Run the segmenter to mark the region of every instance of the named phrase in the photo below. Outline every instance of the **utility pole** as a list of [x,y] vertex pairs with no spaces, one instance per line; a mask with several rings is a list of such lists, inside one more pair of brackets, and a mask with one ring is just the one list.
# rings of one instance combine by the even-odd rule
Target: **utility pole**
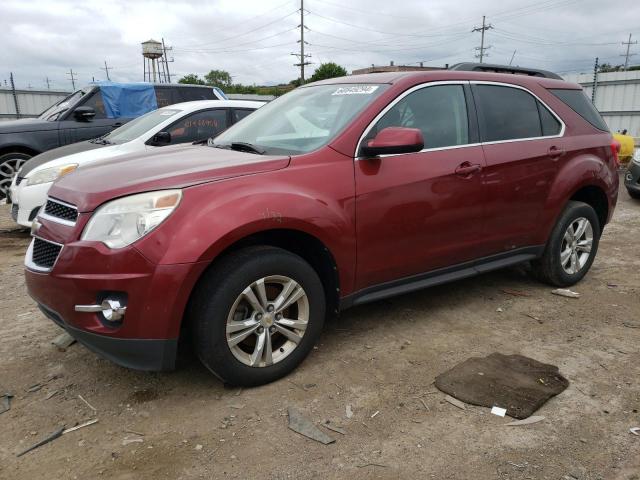
[[594,67],[593,83],[591,99],[593,104],[595,105],[596,92],[597,88],[598,77],[599,59],[600,58],[596,57]]
[[69,76],[72,83],[73,92],[74,91],[76,90],[75,83],[75,75],[72,69],[69,70],[71,71],[66,74]]
[[628,42],[622,42],[622,45],[626,45],[626,54],[624,55],[620,55],[625,57],[624,71],[627,71],[629,62],[629,58],[630,56],[634,56],[635,54],[630,53],[630,46],[638,43],[638,41],[634,41],[634,42],[631,41],[632,35],[630,32]]
[[484,44],[485,31],[495,28],[490,24],[486,26],[486,18],[483,14],[482,27],[474,27],[471,32],[481,32],[481,43],[480,47],[475,48],[480,52],[476,56],[479,60],[480,63],[483,63],[483,58],[489,55],[484,52],[492,46],[485,47]]
[[104,63],[105,67],[100,69],[102,69],[105,70],[107,79],[107,81],[110,81],[109,68],[107,64],[107,62],[105,59]]
[[294,64],[294,66],[300,66],[300,72],[301,84],[305,81],[304,66],[312,64],[305,59],[311,57],[311,55],[305,54],[304,48],[305,44],[304,35],[304,29],[306,28],[304,24],[304,0],[300,0],[300,26],[300,40],[298,41],[300,44],[300,54],[291,54],[300,58],[300,63]]
[[166,47],[165,45],[164,38],[162,38],[162,46],[164,55],[163,56],[165,66],[166,76],[167,83],[171,83],[171,76],[172,76],[169,71],[168,63],[174,61],[173,56],[171,60],[168,60],[167,53],[168,49],[170,51],[174,48],[172,47]]
[[16,112],[16,118],[19,119],[21,118],[21,115],[16,91],[15,86],[13,74],[14,73],[10,72],[10,82],[12,93],[13,98]]
[[512,65],[512,63],[514,59],[515,55],[517,51],[518,50],[514,50],[514,51],[510,60],[509,65]]
[[46,77],[45,80],[47,86],[47,90],[50,90],[50,81],[48,77]]

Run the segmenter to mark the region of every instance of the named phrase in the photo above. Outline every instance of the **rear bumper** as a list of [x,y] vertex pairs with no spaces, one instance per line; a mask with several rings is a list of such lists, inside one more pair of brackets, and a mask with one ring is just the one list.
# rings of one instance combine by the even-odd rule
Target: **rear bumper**
[[92,333],[70,326],[57,314],[43,305],[38,304],[41,311],[49,318],[64,329],[81,344],[102,357],[124,367],[138,370],[155,371],[172,370],[175,366],[175,361],[178,343],[177,339],[127,339],[111,337]]

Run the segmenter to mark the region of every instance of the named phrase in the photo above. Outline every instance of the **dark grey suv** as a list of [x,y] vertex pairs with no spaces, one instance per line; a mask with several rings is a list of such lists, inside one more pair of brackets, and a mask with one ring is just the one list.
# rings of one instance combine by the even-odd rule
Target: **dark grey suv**
[[[38,117],[4,122],[0,123],[0,201],[6,198],[13,177],[24,162],[33,156],[48,150],[65,145],[102,136],[132,119],[137,115],[119,115],[120,110],[117,104],[120,98],[129,102],[133,97],[125,95],[107,99],[105,94],[106,84],[96,84],[78,90],[49,108]],[[155,91],[155,100],[151,109],[188,101],[201,100],[226,99],[224,93],[217,88],[204,86],[173,84],[147,85]],[[142,84],[117,84],[125,91],[129,85],[133,88]],[[139,110],[138,115],[145,113],[149,110]]]

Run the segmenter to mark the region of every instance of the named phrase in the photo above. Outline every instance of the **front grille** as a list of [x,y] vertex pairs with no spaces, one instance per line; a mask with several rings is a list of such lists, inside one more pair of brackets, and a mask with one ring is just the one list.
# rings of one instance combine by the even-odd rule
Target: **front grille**
[[16,185],[21,185],[19,184],[23,181],[24,177],[18,177],[20,176],[16,177]]
[[60,203],[52,199],[48,199],[45,208],[44,213],[52,217],[53,217],[68,221],[73,223],[77,220],[78,214],[77,210],[73,207]]
[[46,241],[35,236],[33,248],[32,260],[35,265],[42,268],[51,269],[54,265],[57,258],[63,246]]
[[19,205],[14,203],[12,206],[11,213],[11,215],[14,221],[17,221],[19,208]]

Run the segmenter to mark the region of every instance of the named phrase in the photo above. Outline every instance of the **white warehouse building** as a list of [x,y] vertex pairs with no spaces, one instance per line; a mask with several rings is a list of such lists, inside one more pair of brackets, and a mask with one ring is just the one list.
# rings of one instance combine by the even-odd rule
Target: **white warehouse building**
[[[622,72],[598,73],[597,78],[594,104],[602,115],[613,133],[626,129],[630,135],[640,139],[640,71],[628,71]],[[563,75],[565,80],[580,84],[590,98],[592,97],[594,80],[593,72],[588,74],[573,74]]]

